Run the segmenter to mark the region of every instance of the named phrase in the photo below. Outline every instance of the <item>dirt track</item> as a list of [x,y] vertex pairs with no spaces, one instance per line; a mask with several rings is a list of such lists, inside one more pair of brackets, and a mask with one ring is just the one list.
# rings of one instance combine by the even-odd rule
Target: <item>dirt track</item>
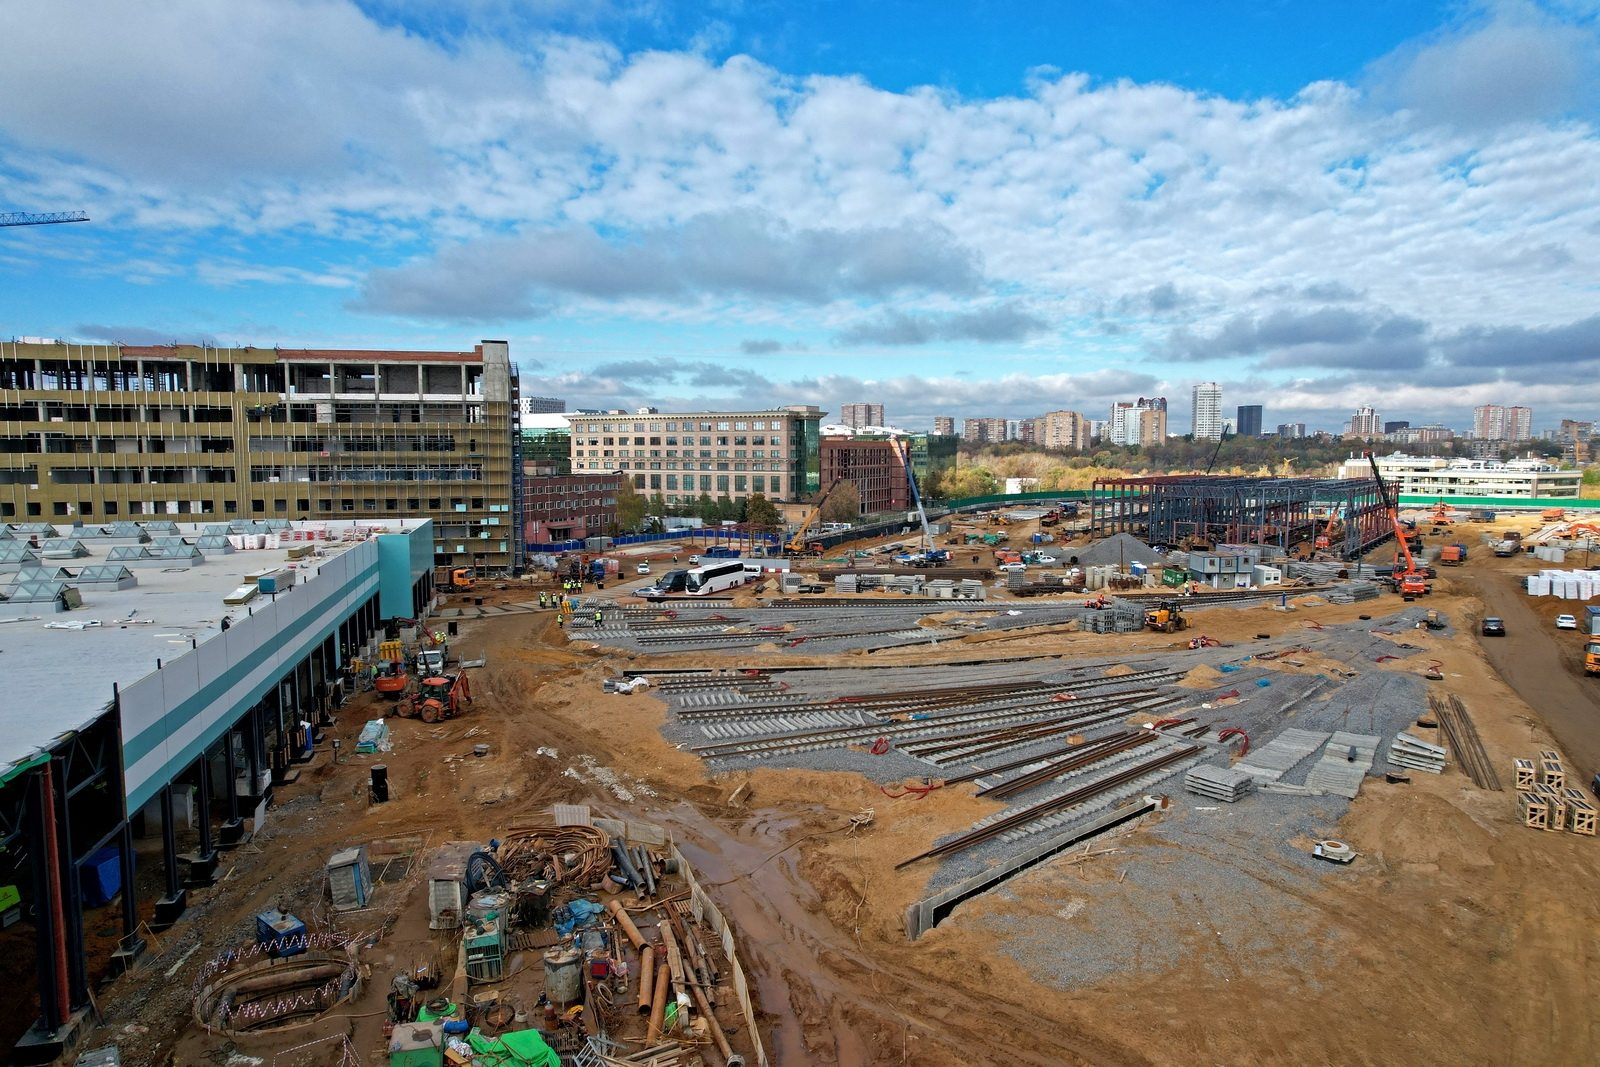
[[1554,615],[1564,613],[1576,614],[1583,623],[1583,603],[1552,598],[1530,598],[1521,589],[1520,578],[1534,567],[1523,561],[1494,561],[1468,570],[1467,582],[1483,600],[1486,614],[1502,617],[1508,630],[1505,638],[1481,638],[1488,660],[1520,697],[1541,715],[1583,785],[1600,771],[1600,681],[1586,677],[1582,669],[1582,636],[1554,629]]

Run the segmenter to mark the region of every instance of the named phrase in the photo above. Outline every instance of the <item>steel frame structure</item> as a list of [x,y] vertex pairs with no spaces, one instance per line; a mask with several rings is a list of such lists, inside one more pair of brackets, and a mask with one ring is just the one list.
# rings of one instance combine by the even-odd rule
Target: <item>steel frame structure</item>
[[1090,492],[1091,530],[1096,539],[1124,531],[1153,544],[1180,545],[1189,542],[1274,545],[1286,551],[1301,543],[1312,543],[1331,511],[1343,517],[1343,537],[1330,548],[1344,559],[1354,559],[1392,534],[1376,482],[1370,479],[1334,479],[1179,475],[1095,480]]

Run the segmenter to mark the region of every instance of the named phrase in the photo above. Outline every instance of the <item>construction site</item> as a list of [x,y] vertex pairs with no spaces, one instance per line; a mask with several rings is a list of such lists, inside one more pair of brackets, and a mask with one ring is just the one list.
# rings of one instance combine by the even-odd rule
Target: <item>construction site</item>
[[[427,622],[372,632],[305,750],[188,895],[182,918],[139,926],[140,956],[114,970],[89,946],[94,1002],[76,1050],[116,1049],[122,1063],[167,1064],[884,1064],[1585,1063],[1597,967],[1574,934],[1600,918],[1581,885],[1600,871],[1583,641],[1552,628],[1563,595],[1527,595],[1587,531],[1542,514],[1404,513],[1373,483],[1251,487],[1226,478],[1202,503],[1176,504],[1164,480],[1070,505],[992,506],[782,559],[690,559],[692,576],[741,572],[725,589],[662,591],[689,542],[621,546],[580,588],[560,569],[519,580],[441,583]],[[165,892],[159,864],[139,864],[131,900],[142,918]],[[176,852],[201,849],[205,810],[171,826]],[[82,916],[92,931],[120,912],[113,901]],[[1489,614],[1506,622],[1506,638],[1481,637]]]

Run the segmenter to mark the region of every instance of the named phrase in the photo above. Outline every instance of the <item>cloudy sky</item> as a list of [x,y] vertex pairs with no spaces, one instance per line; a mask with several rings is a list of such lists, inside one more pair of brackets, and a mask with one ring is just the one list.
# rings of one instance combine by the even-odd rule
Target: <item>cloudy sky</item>
[[895,0],[438,0],[8,0],[0,9],[0,211],[87,209],[91,224],[0,230],[0,333],[142,343],[176,340],[294,346],[462,348],[485,336],[511,340],[527,392],[561,396],[572,406],[726,407],[881,400],[897,423],[926,427],[933,415],[1022,417],[1065,406],[1101,416],[1112,399],[1169,395],[1176,429],[1186,429],[1192,384],[1221,381],[1225,404],[1265,403],[1266,420],[1335,428],[1361,403],[1393,419],[1465,421],[1473,403],[1531,403],[1537,428],[1600,411],[1600,1],[1506,3],[1006,0],[940,4]]

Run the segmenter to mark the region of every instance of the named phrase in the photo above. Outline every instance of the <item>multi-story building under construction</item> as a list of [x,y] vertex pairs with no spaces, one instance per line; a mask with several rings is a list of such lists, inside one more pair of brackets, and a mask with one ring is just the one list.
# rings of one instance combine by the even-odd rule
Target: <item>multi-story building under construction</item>
[[520,556],[520,443],[517,437],[517,378],[504,341],[485,341],[464,352],[301,350],[250,347],[83,345],[53,342],[0,342],[0,521],[82,522],[91,525],[150,515],[189,516],[183,520],[433,518],[435,562],[497,570],[513,567]]

